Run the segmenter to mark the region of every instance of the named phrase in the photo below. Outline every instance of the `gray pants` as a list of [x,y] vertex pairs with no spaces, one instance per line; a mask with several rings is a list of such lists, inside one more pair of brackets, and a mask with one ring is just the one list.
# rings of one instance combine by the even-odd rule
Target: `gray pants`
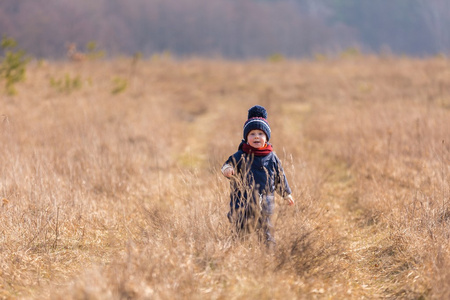
[[270,245],[275,244],[275,240],[273,236],[273,226],[271,222],[271,218],[272,214],[267,212],[258,205],[249,205],[244,208],[232,209],[227,215],[230,222],[232,223],[234,232],[237,236],[244,237],[249,234],[255,232],[258,234],[259,240],[269,246]]

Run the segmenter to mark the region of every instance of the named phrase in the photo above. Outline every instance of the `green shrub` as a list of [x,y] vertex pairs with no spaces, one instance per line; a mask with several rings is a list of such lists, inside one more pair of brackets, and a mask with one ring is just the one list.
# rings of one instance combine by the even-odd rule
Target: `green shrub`
[[17,44],[15,40],[11,38],[4,36],[1,42],[1,48],[4,55],[0,59],[0,78],[5,81],[5,90],[8,95],[15,95],[17,92],[15,88],[15,84],[24,80],[25,78],[26,65],[29,59],[27,58],[24,50],[17,50]]
[[99,50],[98,49],[96,42],[92,41],[86,44],[86,53],[89,59],[92,60],[100,59],[104,57],[105,55],[105,51]]
[[341,52],[340,56],[342,57],[340,58],[353,58],[361,56],[361,52],[358,48],[354,47],[350,47]]
[[117,94],[121,93],[125,91],[128,85],[128,81],[125,79],[118,77],[117,77],[113,79],[113,88],[111,92],[113,94]]
[[275,53],[271,54],[268,58],[267,57],[268,61],[273,62],[281,62],[285,60],[285,56],[284,58],[283,54],[279,53]]
[[52,77],[50,79],[50,85],[58,91],[58,92],[63,93],[70,93],[73,91],[81,88],[82,84],[80,77],[78,75],[73,77],[73,78],[68,74],[67,74],[62,78],[56,79]]

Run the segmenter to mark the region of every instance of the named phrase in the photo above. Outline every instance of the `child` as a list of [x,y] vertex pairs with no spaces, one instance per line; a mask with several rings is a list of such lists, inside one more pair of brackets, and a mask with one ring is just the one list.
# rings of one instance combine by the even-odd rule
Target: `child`
[[294,205],[294,201],[291,195],[291,191],[286,178],[279,159],[272,149],[272,145],[268,143],[271,135],[271,131],[267,119],[267,113],[264,107],[256,105],[248,110],[248,119],[243,126],[243,139],[236,153],[230,156],[221,169],[224,176],[230,179],[230,211],[227,217],[235,227],[238,234],[246,233],[256,229],[260,234],[265,236],[264,242],[271,248],[275,242],[272,232],[271,216],[274,210],[274,195],[275,191],[288,201],[288,205]]

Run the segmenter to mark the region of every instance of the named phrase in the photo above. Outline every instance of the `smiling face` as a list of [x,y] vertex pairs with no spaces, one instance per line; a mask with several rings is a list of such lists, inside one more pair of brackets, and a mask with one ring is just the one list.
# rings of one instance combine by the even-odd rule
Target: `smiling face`
[[267,139],[266,135],[264,132],[264,131],[257,129],[250,131],[247,137],[247,143],[251,146],[255,148],[260,148],[264,146],[265,146]]

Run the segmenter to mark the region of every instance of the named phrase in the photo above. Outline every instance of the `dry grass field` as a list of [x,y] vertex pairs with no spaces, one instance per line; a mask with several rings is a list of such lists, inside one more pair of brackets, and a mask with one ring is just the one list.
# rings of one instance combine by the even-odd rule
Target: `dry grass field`
[[[312,61],[259,61],[237,62],[192,59],[181,61],[163,57],[140,62],[125,58],[112,61],[56,62],[33,62],[28,66],[26,81],[17,85],[18,94],[13,97],[2,95],[0,101],[0,299],[395,299],[449,299],[450,292],[450,60],[441,57],[419,60],[406,58],[358,56]],[[221,164],[238,148],[248,108],[256,104],[266,106],[272,131],[271,142],[282,161],[297,204],[290,208],[278,198],[275,219],[277,247],[271,254],[252,236],[245,240],[233,240],[227,218],[229,184],[220,172]]]

